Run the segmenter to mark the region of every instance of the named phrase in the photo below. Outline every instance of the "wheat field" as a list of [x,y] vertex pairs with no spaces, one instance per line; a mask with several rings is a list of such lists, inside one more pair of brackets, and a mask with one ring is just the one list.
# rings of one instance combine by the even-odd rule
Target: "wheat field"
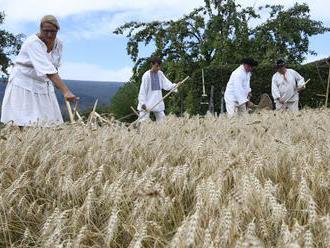
[[0,142],[0,247],[226,247],[330,247],[330,110],[306,110],[298,113],[272,112],[253,114],[230,120],[225,117],[188,117],[178,118],[171,116],[162,124],[145,123],[135,130],[118,124],[88,127],[76,124],[47,129],[29,128],[21,131],[13,127],[1,128]]

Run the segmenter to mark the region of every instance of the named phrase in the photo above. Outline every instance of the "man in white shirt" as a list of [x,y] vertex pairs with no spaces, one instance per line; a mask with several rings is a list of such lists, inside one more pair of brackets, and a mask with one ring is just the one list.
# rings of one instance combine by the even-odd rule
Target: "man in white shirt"
[[150,115],[150,111],[153,112],[156,118],[156,121],[160,121],[164,120],[165,116],[164,109],[165,111],[165,106],[163,101],[156,106],[155,106],[158,102],[162,100],[162,91],[163,89],[168,91],[174,88],[177,84],[173,84],[170,80],[169,81],[161,70],[161,59],[155,57],[151,59],[151,69],[144,73],[141,84],[138,99],[138,105],[137,109],[139,110],[140,114],[140,121],[148,120]]
[[298,102],[299,104],[299,92],[305,88],[305,81],[303,77],[297,72],[295,70],[286,68],[285,60],[279,59],[276,64],[277,72],[273,75],[272,80],[272,95],[274,99],[276,106],[276,110],[283,109],[287,109],[291,111],[298,111],[299,109]]
[[227,113],[229,118],[233,117],[236,113],[240,114],[246,112],[248,107],[253,104],[250,101],[251,93],[250,82],[251,74],[254,69],[258,64],[258,62],[251,58],[246,58],[242,60],[242,65],[237,68],[231,75],[228,84],[227,82],[226,90],[224,95],[226,106]]

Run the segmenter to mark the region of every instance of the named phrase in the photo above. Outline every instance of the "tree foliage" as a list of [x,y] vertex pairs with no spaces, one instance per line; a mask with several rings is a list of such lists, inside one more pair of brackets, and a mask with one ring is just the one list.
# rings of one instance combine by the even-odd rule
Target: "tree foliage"
[[232,64],[239,63],[244,56],[252,56],[264,63],[268,63],[280,57],[287,59],[289,63],[301,63],[308,54],[316,54],[309,49],[309,37],[329,31],[330,29],[323,26],[322,22],[311,20],[310,10],[307,4],[296,4],[292,7],[287,9],[280,5],[267,5],[256,9],[251,7],[243,8],[233,0],[205,0],[204,6],[194,10],[190,13],[175,21],[154,21],[149,23],[137,22],[129,22],[115,30],[115,34],[124,35],[128,38],[127,51],[131,58],[136,63],[135,72],[147,60],[139,55],[139,45],[155,45],[154,54],[162,57],[168,62],[174,62],[179,66],[186,66],[188,71],[195,62],[203,66],[213,64]]
[[[10,64],[11,61],[10,56],[18,53],[22,43],[22,40],[23,34],[15,35],[0,28],[0,68],[3,72],[7,74],[7,69]],[[5,16],[4,12],[0,12],[0,26],[4,24]]]
[[[131,106],[135,108],[136,108],[137,104],[137,97],[139,90],[137,85],[131,82],[127,83],[119,89],[117,93],[112,98],[110,110],[116,118],[120,118],[131,113],[132,113]],[[135,118],[136,117],[132,116],[131,117],[124,120],[125,121],[131,121],[135,119]]]

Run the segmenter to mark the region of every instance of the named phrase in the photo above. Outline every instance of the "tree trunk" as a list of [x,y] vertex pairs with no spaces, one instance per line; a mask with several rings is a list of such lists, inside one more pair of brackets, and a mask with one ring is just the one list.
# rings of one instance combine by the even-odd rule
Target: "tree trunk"
[[329,92],[330,88],[330,63],[329,65],[329,71],[328,80],[326,94],[325,106],[327,109],[328,105]]
[[221,107],[220,111],[221,109],[220,113],[223,114],[224,112],[224,105],[225,107],[224,98],[224,90],[222,87],[221,92]]
[[214,105],[214,85],[211,85],[210,98],[209,108],[209,112],[213,114],[214,116],[214,110],[215,112]]

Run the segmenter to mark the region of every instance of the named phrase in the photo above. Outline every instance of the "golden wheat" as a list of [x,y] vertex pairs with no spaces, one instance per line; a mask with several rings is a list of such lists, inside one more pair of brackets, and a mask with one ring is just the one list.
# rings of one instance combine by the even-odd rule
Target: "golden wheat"
[[0,247],[330,247],[330,110],[306,110],[298,113],[272,112],[248,115],[230,121],[224,116],[217,118],[210,116],[203,118],[186,116],[182,118],[171,116],[162,124],[144,123],[135,130],[118,123],[102,125],[83,126],[78,124],[70,124],[48,129],[28,128],[22,131],[13,127],[4,127],[0,132]]

